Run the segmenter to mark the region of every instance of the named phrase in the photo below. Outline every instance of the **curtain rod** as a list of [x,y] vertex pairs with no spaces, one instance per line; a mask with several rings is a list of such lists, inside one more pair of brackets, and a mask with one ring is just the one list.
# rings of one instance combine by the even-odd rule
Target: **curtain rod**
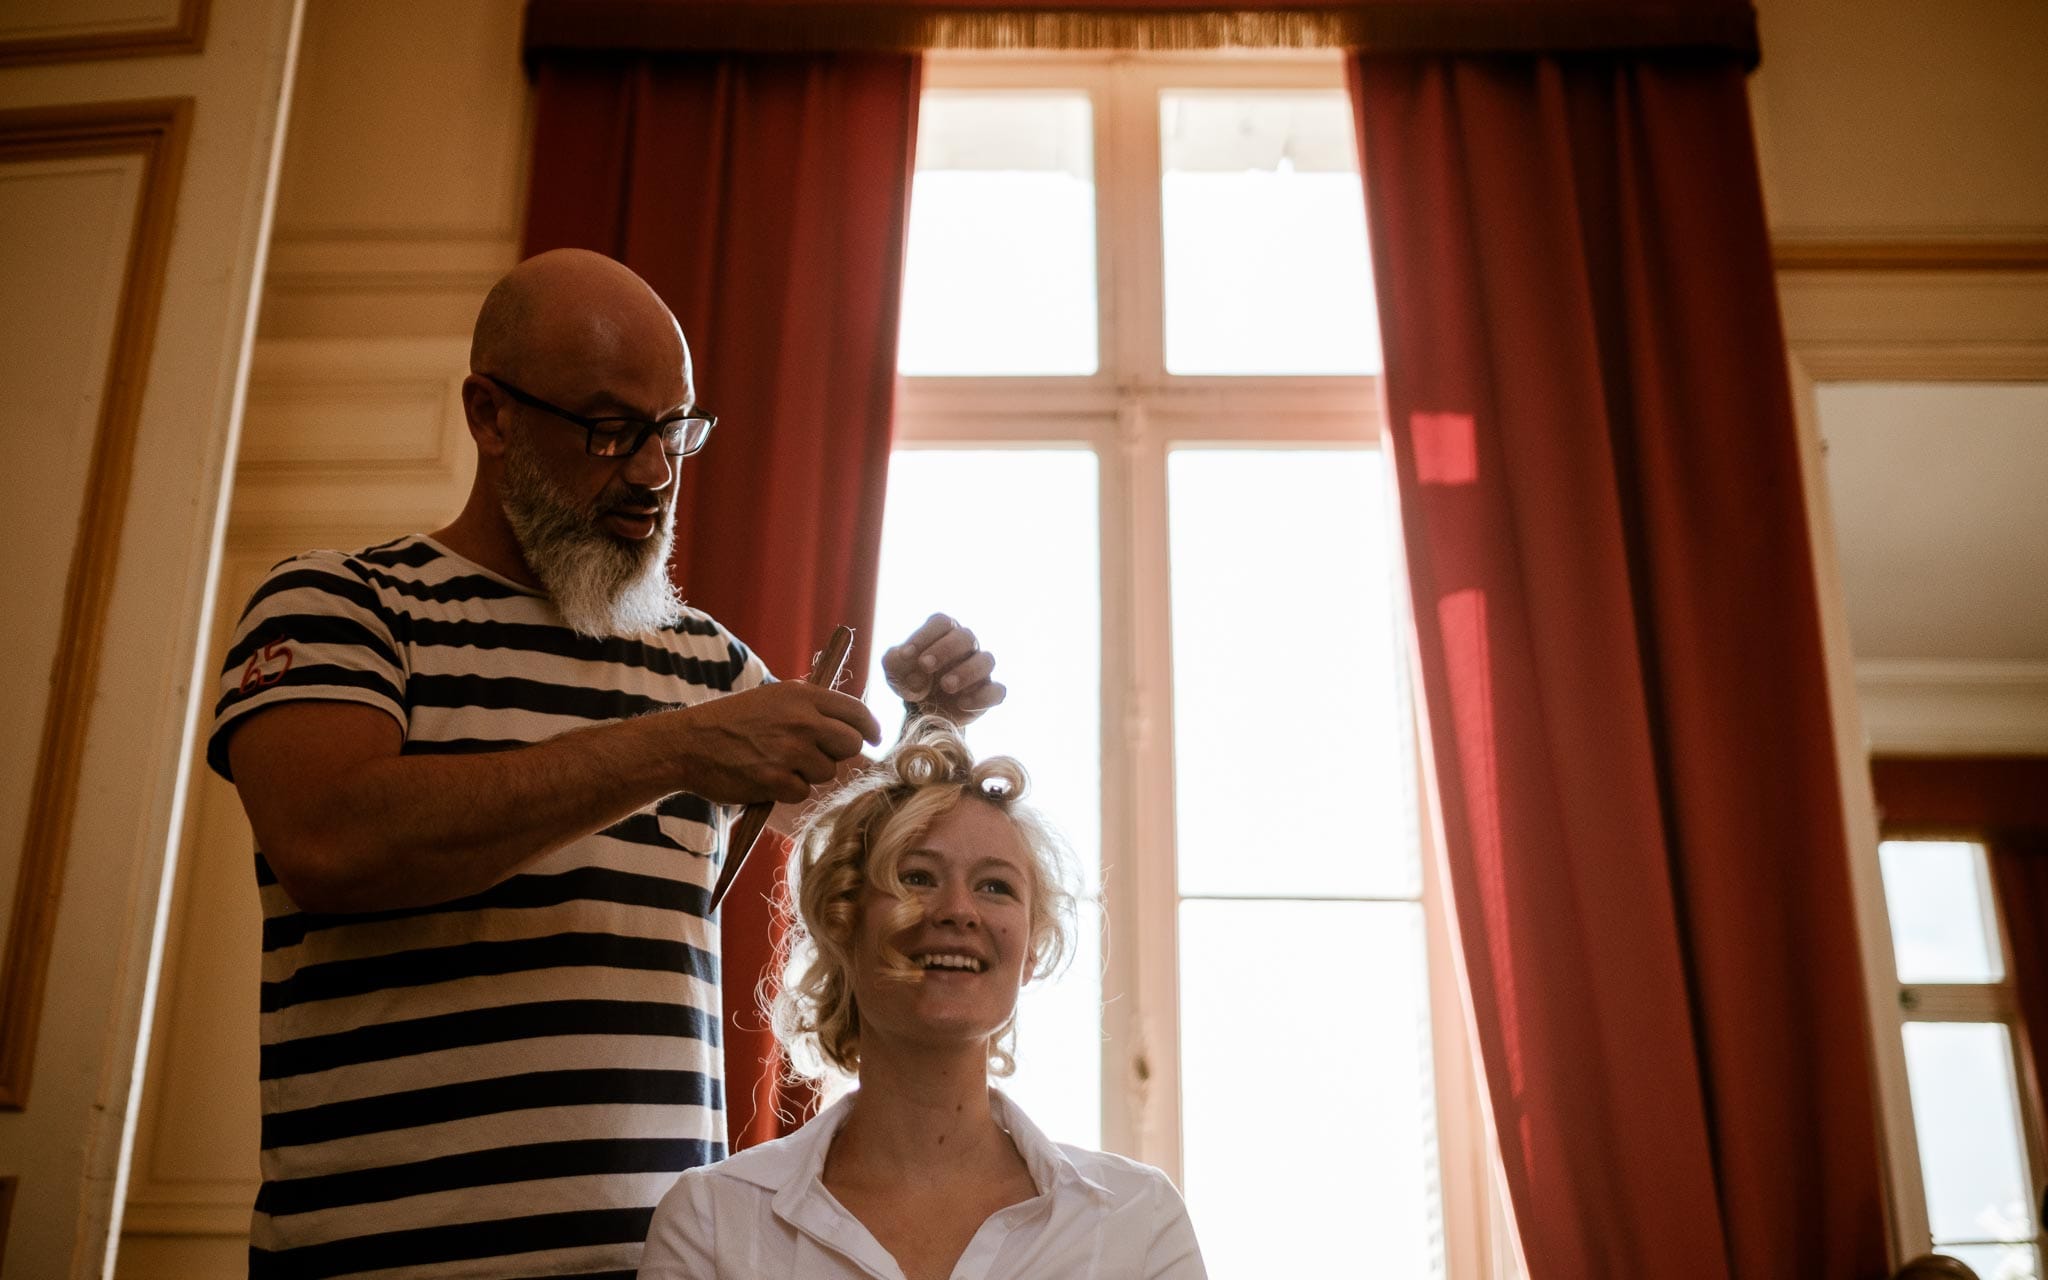
[[1235,49],[1346,48],[1393,54],[1446,53],[1692,52],[1736,57],[1753,67],[1758,49],[1754,10],[1746,3],[1684,3],[1680,0],[1396,0],[1238,8],[1139,6],[979,6],[849,0],[528,0],[525,51],[715,51],[1116,50],[1166,52]]

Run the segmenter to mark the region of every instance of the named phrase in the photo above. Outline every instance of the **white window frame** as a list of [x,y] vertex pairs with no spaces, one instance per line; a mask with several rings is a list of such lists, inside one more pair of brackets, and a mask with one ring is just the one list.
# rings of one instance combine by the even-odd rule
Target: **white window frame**
[[[1878,983],[1889,994],[1887,1026],[1882,1029],[1893,1051],[1903,1057],[1903,1031],[1907,1022],[1939,1022],[2004,1025],[2008,1038],[2029,1193],[2038,1197],[2044,1171],[2048,1171],[2048,1141],[2044,1141],[2043,1120],[2028,1083],[2045,1064],[2034,1063],[2012,977],[2012,955],[2005,908],[1990,874],[1990,839],[1983,828],[1883,822],[1879,828],[1879,841],[1937,841],[1975,844],[1980,898],[1989,905],[2004,978],[1994,983],[1909,983],[1900,978],[1887,927],[1887,952],[1893,956],[1891,966]],[[1908,1095],[1902,1114],[1887,1117],[1896,1143],[1911,1150],[1911,1159],[1897,1173],[1896,1206],[1918,1247],[1908,1252],[1924,1253],[1936,1248],[1931,1232],[1916,1124]],[[2035,1249],[2043,1262],[2048,1265],[2048,1223],[2043,1222],[2038,1198],[2027,1209],[2036,1219]]]
[[[1045,377],[905,377],[898,380],[895,448],[1088,448],[1099,459],[1102,566],[1102,835],[1105,919],[1103,1145],[1181,1176],[1178,956],[1166,462],[1170,447],[1185,444],[1378,449],[1382,403],[1377,377],[1198,377],[1166,373],[1163,347],[1159,93],[1168,89],[1345,89],[1343,63],[1334,52],[1206,56],[929,54],[925,62],[925,89],[1082,91],[1090,97],[1096,191],[1099,368],[1093,375]],[[1514,1269],[1470,1046],[1434,848],[1422,849],[1422,862],[1447,1276],[1470,1280]]]

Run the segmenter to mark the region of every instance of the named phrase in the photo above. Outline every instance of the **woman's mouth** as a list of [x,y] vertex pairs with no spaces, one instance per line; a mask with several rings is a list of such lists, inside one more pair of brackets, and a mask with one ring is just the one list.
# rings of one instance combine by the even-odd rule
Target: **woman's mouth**
[[936,951],[917,954],[910,957],[913,964],[928,972],[933,971],[980,973],[987,967],[980,958],[965,953]]

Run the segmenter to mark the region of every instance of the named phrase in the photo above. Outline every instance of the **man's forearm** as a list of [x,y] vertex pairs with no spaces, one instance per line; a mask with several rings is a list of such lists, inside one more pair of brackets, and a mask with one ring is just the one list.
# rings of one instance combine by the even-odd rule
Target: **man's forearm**
[[307,847],[297,850],[298,882],[285,884],[302,906],[328,912],[383,910],[430,904],[482,891],[542,854],[602,829],[686,786],[688,766],[658,718],[674,712],[579,730],[525,747],[470,755],[388,757],[361,763],[320,797],[320,812],[308,814]]
[[258,712],[227,744],[232,771],[261,846],[288,895],[308,911],[356,912],[418,906],[476,893],[498,882],[535,857],[588,835],[681,790],[715,803],[800,799],[879,732],[866,708],[844,693],[787,682],[559,735],[526,747],[469,755],[406,755],[398,727],[376,710],[346,703],[306,702]]

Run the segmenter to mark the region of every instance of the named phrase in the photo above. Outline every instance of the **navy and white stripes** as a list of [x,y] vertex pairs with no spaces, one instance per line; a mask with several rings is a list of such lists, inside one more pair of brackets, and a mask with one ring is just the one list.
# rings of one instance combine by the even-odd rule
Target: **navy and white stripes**
[[[717,929],[705,916],[720,814],[699,798],[680,794],[538,860],[482,894],[432,906],[349,916],[300,912],[257,853],[257,879],[265,916],[261,1005],[262,1185],[252,1229],[252,1275],[310,1277],[382,1273],[429,1277],[632,1274],[652,1208],[680,1172],[725,1154]],[[343,700],[381,708],[402,726],[407,755],[510,750],[566,731],[752,688],[769,678],[757,657],[701,612],[654,638],[590,640],[564,627],[549,600],[415,536],[355,554],[315,552],[279,564],[253,596],[226,660],[208,761],[227,777],[227,740],[244,717],[288,700]]]

